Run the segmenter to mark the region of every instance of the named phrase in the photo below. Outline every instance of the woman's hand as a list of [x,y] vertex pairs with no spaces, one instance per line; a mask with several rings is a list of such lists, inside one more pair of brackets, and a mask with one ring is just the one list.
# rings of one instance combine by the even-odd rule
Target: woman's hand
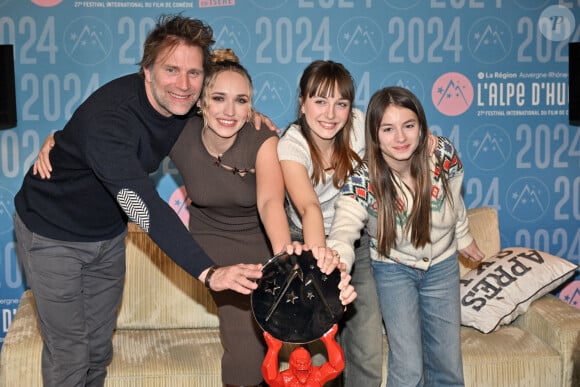
[[42,179],[49,179],[51,176],[52,168],[49,157],[49,154],[55,144],[54,135],[52,132],[45,140],[40,150],[36,160],[33,166],[33,175],[39,174]]
[[313,255],[317,262],[317,265],[321,271],[327,275],[333,272],[338,266],[340,257],[337,252],[329,248],[323,247],[317,247],[311,248],[304,244],[295,241],[290,245],[286,245],[286,253],[291,254],[301,255],[303,251],[311,251]]
[[312,251],[313,256],[317,261],[317,265],[323,273],[328,274],[332,273],[335,269],[339,269],[341,276],[341,280],[338,285],[340,291],[339,298],[342,304],[346,306],[355,300],[357,296],[357,294],[354,288],[350,283],[351,277],[346,271],[346,266],[344,263],[340,263],[340,256],[336,251],[326,247],[315,247],[311,249],[307,245],[301,244],[298,242],[293,242],[292,244],[286,246],[286,253],[299,255],[304,251]]

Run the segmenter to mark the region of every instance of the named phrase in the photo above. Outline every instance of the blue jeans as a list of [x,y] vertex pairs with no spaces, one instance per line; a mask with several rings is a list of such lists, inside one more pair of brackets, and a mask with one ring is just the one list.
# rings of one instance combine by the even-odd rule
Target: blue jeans
[[347,310],[341,322],[339,341],[343,349],[345,358],[345,368],[343,374],[343,387],[379,387],[383,379],[382,370],[383,358],[382,353],[383,333],[379,302],[376,287],[371,268],[369,244],[369,237],[365,231],[355,247],[355,261],[351,273],[351,282],[357,293],[357,297],[353,303],[347,306]]
[[389,347],[387,387],[412,386],[464,386],[460,333],[459,269],[457,256],[454,255],[424,271],[412,268],[401,264],[372,261],[371,265],[377,286],[381,309],[388,337]]

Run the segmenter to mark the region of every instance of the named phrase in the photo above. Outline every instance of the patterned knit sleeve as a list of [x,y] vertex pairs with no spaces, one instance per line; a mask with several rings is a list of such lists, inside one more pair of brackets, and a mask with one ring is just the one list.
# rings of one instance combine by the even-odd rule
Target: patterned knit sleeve
[[341,257],[341,262],[345,263],[349,273],[355,258],[354,249],[354,244],[360,237],[360,232],[364,227],[368,219],[367,200],[370,196],[367,190],[368,184],[368,174],[366,171],[366,165],[361,165],[347,180],[335,202],[335,213],[327,242],[327,246],[337,251]]
[[436,178],[439,178],[441,172],[450,180],[458,177],[462,178],[464,172],[462,163],[452,142],[448,138],[442,137],[438,137],[438,144],[435,155],[440,162],[443,171],[436,171]]
[[464,171],[462,163],[452,142],[448,139],[444,137],[439,137],[439,142],[436,154],[441,163],[443,175],[447,177],[450,194],[453,200],[453,207],[455,212],[456,218],[455,236],[458,246],[459,251],[467,246],[474,240],[469,232],[469,227],[466,209],[462,194],[462,186],[464,175]]
[[340,195],[350,197],[358,202],[365,209],[372,204],[374,197],[370,184],[368,170],[368,166],[366,162],[362,162],[364,163],[357,167],[351,176],[350,175],[340,191]]

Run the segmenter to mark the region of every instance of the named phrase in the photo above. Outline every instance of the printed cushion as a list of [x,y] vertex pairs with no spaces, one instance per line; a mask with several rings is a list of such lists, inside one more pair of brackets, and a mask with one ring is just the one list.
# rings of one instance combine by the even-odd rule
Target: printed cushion
[[502,325],[508,324],[526,311],[532,302],[553,290],[573,275],[578,266],[564,259],[539,251],[527,248],[513,247],[504,249],[495,255],[486,259],[460,279],[461,309],[461,320],[463,325],[472,327],[484,333],[492,332]]

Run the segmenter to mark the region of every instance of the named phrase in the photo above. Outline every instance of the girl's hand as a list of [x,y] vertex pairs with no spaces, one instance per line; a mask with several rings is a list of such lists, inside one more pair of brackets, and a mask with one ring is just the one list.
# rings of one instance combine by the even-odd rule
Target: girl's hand
[[[357,296],[357,294],[354,288],[350,283],[351,277],[350,275],[346,273],[345,268],[341,269],[341,280],[339,284],[340,293],[339,298],[342,304],[346,306],[355,300]],[[342,263],[341,266],[344,266]]]
[[311,249],[314,257],[317,259],[317,264],[321,271],[326,274],[330,274],[339,266],[340,262],[340,256],[335,250],[325,247],[315,247]]
[[292,254],[301,255],[303,251],[311,251],[313,255],[317,262],[317,265],[322,272],[328,275],[334,271],[339,265],[340,261],[340,257],[336,251],[329,248],[323,247],[315,247],[311,248],[304,244],[295,241],[291,244],[286,246],[285,253]]
[[471,261],[476,263],[482,261],[485,256],[483,252],[479,249],[475,240],[473,240],[473,241],[470,245],[465,248],[461,250],[459,250],[459,253],[464,257]]

